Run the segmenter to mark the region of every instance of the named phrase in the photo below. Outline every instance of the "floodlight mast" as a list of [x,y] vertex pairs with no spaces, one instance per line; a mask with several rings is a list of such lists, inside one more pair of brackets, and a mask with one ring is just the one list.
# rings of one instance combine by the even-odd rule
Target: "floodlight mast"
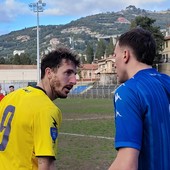
[[43,3],[42,0],[40,0],[36,3],[30,3],[29,6],[30,7],[32,11],[37,13],[37,83],[41,82],[40,81],[40,57],[39,42],[39,12],[43,12],[44,10],[45,5],[46,7],[46,3]]

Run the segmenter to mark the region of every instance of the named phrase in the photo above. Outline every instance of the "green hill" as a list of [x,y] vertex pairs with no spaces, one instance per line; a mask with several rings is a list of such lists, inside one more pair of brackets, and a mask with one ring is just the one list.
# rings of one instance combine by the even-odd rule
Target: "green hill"
[[[162,29],[166,29],[169,24],[170,26],[170,10],[164,11],[163,12],[159,11],[147,11],[143,9],[136,8],[135,6],[130,6],[123,10],[116,12],[112,12],[102,13],[81,18],[64,25],[56,25],[40,26],[40,52],[41,52],[50,48],[58,43],[63,44],[67,46],[72,47],[78,52],[83,53],[86,48],[87,42],[91,42],[95,45],[99,37],[106,36],[121,34],[129,29],[131,21],[135,19],[136,16],[146,16],[156,20],[155,25],[160,27]],[[24,50],[26,54],[27,52],[32,58],[36,59],[36,38],[37,36],[36,27],[26,28],[21,30],[15,31],[5,35],[0,35],[0,57],[4,57],[4,58],[13,56],[13,50]]]

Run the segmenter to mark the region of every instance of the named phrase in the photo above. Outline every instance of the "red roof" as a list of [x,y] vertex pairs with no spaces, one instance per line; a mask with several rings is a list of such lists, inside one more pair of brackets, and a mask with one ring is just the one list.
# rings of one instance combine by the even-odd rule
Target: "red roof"
[[126,18],[122,17],[119,17],[117,20],[118,22],[123,23],[129,23],[129,22]]
[[83,64],[81,68],[83,70],[97,70],[98,68],[98,64]]
[[167,40],[170,40],[170,36],[167,36],[163,39]]

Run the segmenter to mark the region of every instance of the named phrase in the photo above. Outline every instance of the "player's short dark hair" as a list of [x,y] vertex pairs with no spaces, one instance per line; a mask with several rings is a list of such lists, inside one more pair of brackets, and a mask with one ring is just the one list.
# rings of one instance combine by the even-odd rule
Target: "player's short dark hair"
[[76,67],[80,65],[80,61],[77,54],[70,50],[69,48],[65,47],[59,47],[57,48],[53,51],[49,53],[42,58],[41,65],[41,80],[44,76],[45,74],[45,69],[48,67],[52,69],[52,68],[56,68],[59,67],[63,59],[67,60],[65,61],[70,61],[74,63]]
[[14,88],[14,85],[10,85],[9,88]]
[[119,46],[126,46],[130,47],[133,51],[138,61],[149,65],[152,65],[156,54],[156,43],[152,35],[149,31],[139,27],[137,28],[135,28],[121,35],[118,40],[119,44]]

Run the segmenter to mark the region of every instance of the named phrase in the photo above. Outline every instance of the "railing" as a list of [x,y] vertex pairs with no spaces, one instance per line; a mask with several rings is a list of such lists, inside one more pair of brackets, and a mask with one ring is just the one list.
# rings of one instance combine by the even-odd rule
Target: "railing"
[[117,84],[112,84],[114,85],[107,85],[101,86],[103,85],[98,85],[90,86],[92,87],[83,93],[75,94],[69,94],[68,98],[69,97],[74,98],[78,97],[87,98],[112,98],[115,90],[118,86]]

